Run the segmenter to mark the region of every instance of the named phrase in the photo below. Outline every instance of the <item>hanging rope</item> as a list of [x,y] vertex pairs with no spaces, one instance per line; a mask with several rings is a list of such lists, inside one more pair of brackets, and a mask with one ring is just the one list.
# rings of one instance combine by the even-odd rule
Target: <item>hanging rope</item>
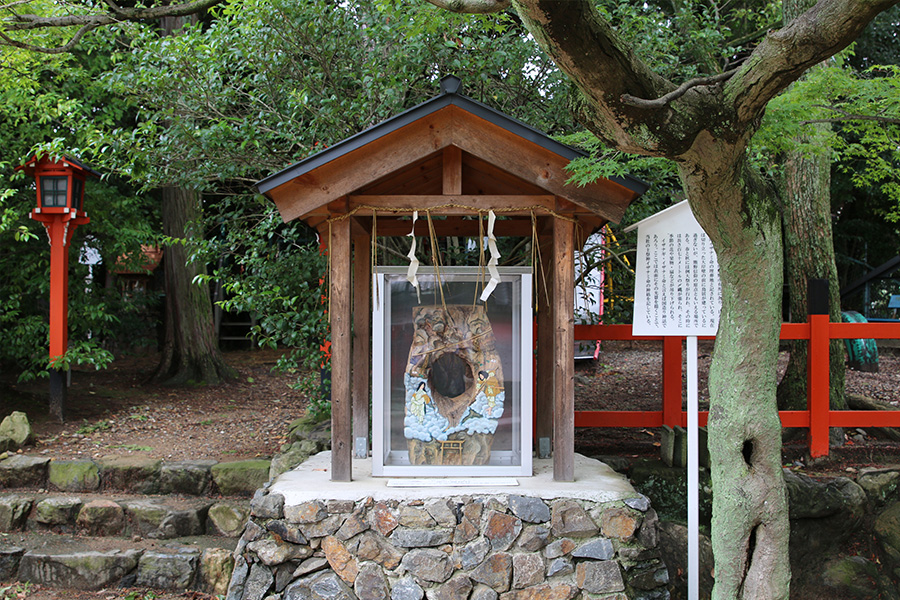
[[[548,307],[550,306],[550,299],[549,292],[547,288],[547,280],[546,273],[544,269],[544,262],[542,258],[536,223],[536,216],[532,210],[531,216],[532,220],[533,250],[536,249],[537,263],[539,266],[542,284],[544,288],[546,302]],[[535,297],[538,304],[539,302],[539,291],[537,287],[537,281],[535,281]]]
[[377,264],[377,213],[373,209],[372,220],[371,249],[371,279],[374,283],[375,291],[375,303],[376,309],[380,308],[380,290],[376,274]]
[[443,282],[441,272],[441,267],[440,254],[437,245],[437,239],[432,220],[430,211],[426,211],[426,216],[429,229],[429,233],[432,253],[432,263],[434,267],[440,296],[441,305],[447,318],[451,319],[446,303],[443,287]]
[[[346,213],[329,218],[327,221],[331,222],[343,220],[355,215],[357,212],[366,210],[386,212],[394,214],[416,212],[408,207],[393,207],[362,205],[358,205]],[[564,215],[540,205],[534,206],[497,208],[492,211],[502,216],[504,213],[534,211],[542,212],[561,220],[577,223],[577,219]],[[476,206],[453,203],[448,203],[431,207],[427,211],[434,211],[450,209],[459,209],[469,211],[473,213],[479,213],[484,212],[482,208]]]
[[485,266],[483,236],[484,236],[482,218],[483,213],[479,209],[477,217],[479,233],[478,234],[478,253],[479,277],[475,283],[475,293],[473,299],[473,308],[476,304],[479,296],[479,284],[484,288],[484,272]]
[[327,257],[326,287],[327,293],[327,302],[326,306],[327,310],[327,314],[330,319],[331,311],[331,286],[332,282],[331,278],[332,268],[332,222],[329,220],[328,227],[328,236],[326,253]]
[[[535,212],[539,211],[555,218],[574,223],[581,230],[577,219],[559,213],[543,206],[497,208],[489,211],[487,236],[484,233],[482,218],[483,209],[475,206],[453,203],[448,203],[432,207],[426,210],[434,264],[438,281],[442,305],[446,307],[440,272],[441,266],[436,244],[436,235],[431,216],[432,210],[461,209],[477,214],[479,229],[479,262],[482,285],[485,278],[485,258],[484,238],[488,237],[488,247],[492,256],[486,267],[491,275],[491,281],[482,289],[481,300],[486,302],[499,281],[499,273],[497,267],[500,256],[493,230],[497,214],[530,211],[532,223],[533,251],[537,248],[537,261],[540,265],[546,298],[549,306],[549,294],[547,290],[543,263],[537,238]],[[350,218],[360,211],[372,211],[373,218],[372,239],[372,268],[373,276],[377,265],[377,211],[395,214],[409,213],[411,209],[407,207],[391,207],[364,205],[358,205],[346,213],[330,217],[325,221],[328,225],[328,252],[326,281],[328,293],[327,308],[330,314],[331,295],[330,291],[332,224]],[[416,289],[418,302],[421,303],[421,294],[417,274],[419,262],[415,255],[416,248],[415,225],[418,218],[418,211],[412,209],[412,228],[407,237],[412,238],[410,251],[407,256],[411,260],[407,273],[407,279]],[[379,289],[376,282],[376,304],[379,303]],[[476,284],[476,297],[478,289]]]

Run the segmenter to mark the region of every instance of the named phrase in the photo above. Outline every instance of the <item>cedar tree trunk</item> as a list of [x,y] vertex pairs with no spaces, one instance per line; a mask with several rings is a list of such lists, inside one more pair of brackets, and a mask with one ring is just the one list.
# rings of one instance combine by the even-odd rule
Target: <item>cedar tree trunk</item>
[[[827,146],[822,152],[813,155],[797,150],[788,152],[785,158],[781,190],[786,276],[788,285],[791,321],[802,322],[808,320],[807,280],[811,278],[826,279],[829,283],[830,318],[832,322],[841,322],[840,296],[832,233],[830,188],[831,180],[831,156]],[[778,405],[780,410],[805,410],[807,405],[807,342],[800,340],[788,341],[790,352],[790,360],[785,374],[777,390]],[[845,373],[845,353],[843,340],[832,340],[830,347],[830,405],[832,409],[846,409],[844,385]],[[815,4],[811,0],[783,0],[784,21],[790,21]],[[814,132],[811,139],[802,139],[797,142],[823,142],[830,127],[827,123],[813,124]],[[831,430],[832,438],[839,446],[844,433],[839,428]]]
[[[218,347],[209,288],[206,283],[194,283],[196,276],[206,274],[205,264],[189,260],[184,244],[176,243],[166,249],[164,257],[166,300],[164,344],[160,363],[152,379],[156,382],[173,385],[192,383],[215,384],[235,377],[236,373],[226,364]],[[161,207],[164,235],[175,240],[187,240],[194,235],[190,229],[200,223],[202,213],[199,195],[195,191],[174,187],[161,189],[162,199]],[[165,17],[159,20],[162,36],[177,35],[185,24],[197,21],[197,14],[178,17]]]
[[[175,385],[193,382],[209,384],[217,383],[235,377],[234,371],[226,365],[218,347],[213,321],[212,306],[208,285],[194,283],[195,276],[206,273],[205,264],[189,260],[185,245],[176,243],[166,247],[164,258],[166,299],[165,326],[165,338],[160,364],[153,377],[154,381]],[[162,211],[164,235],[176,239],[189,239],[192,235],[190,228],[200,220],[199,198],[196,193],[180,188],[168,187],[162,189]]]
[[[827,279],[829,284],[830,318],[832,322],[841,322],[840,296],[834,252],[830,208],[830,155],[803,156],[801,152],[790,152],[785,160],[785,170],[782,190],[785,258],[791,318],[792,322],[805,322],[808,317],[807,280],[813,278]],[[790,359],[786,373],[778,388],[778,403],[781,410],[805,410],[807,405],[807,342],[802,341],[789,341]],[[845,409],[844,385],[845,373],[845,353],[843,340],[832,340],[830,350],[830,405],[832,409]]]

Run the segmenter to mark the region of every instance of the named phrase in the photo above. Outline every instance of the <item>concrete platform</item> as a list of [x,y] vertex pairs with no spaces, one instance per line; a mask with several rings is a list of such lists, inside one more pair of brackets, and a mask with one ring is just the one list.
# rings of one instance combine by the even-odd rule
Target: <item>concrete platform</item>
[[[282,474],[272,485],[268,492],[284,495],[286,507],[316,500],[360,500],[371,496],[375,501],[390,500],[421,500],[465,495],[506,494],[527,496],[550,500],[560,498],[587,500],[600,503],[623,500],[640,496],[626,478],[600,461],[575,454],[575,482],[553,482],[552,459],[535,459],[533,477],[485,478],[486,486],[467,485],[480,479],[476,477],[465,478],[465,486],[456,485],[464,478],[429,478],[427,487],[389,487],[388,482],[402,483],[402,478],[373,478],[371,459],[353,459],[352,482],[335,482],[330,479],[331,451],[317,454],[293,470]],[[491,486],[491,480],[513,480],[515,485]],[[434,487],[435,482],[447,481],[448,485]]]

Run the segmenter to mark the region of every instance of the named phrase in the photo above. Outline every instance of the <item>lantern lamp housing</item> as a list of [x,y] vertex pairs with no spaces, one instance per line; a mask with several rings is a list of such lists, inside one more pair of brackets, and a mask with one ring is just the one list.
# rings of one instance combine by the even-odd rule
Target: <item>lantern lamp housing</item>
[[58,158],[54,160],[47,156],[39,158],[35,157],[17,168],[36,178],[37,188],[37,213],[71,213],[84,215],[84,194],[86,177],[90,176],[100,178],[100,174],[74,159],[64,156]]

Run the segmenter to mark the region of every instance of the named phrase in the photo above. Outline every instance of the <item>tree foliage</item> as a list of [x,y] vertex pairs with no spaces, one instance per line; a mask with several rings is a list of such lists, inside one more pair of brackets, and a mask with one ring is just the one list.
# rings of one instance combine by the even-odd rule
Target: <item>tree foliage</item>
[[[269,0],[222,3],[209,18],[173,37],[160,38],[149,28],[132,27],[131,50],[101,79],[109,91],[138,107],[135,125],[96,130],[85,151],[97,164],[122,174],[145,189],[173,183],[204,192],[205,242],[191,246],[191,255],[221,266],[205,280],[222,281],[228,298],[222,306],[233,311],[250,311],[261,317],[255,335],[264,343],[298,347],[296,361],[310,368],[322,360],[318,348],[327,335],[319,285],[323,263],[313,234],[300,223],[282,224],[272,204],[252,192],[254,181],[436,95],[438,78],[451,72],[463,78],[465,93],[550,132],[571,132],[575,123],[564,106],[566,82],[560,73],[525,37],[521,24],[509,15],[492,15],[475,19],[451,15],[428,5],[392,1],[341,4]],[[469,251],[465,243],[447,246],[451,261],[463,260]],[[397,253],[389,240],[382,239],[380,259]]]
[[[0,139],[5,150],[0,170],[0,362],[15,365],[23,379],[46,373],[47,362],[49,275],[49,254],[44,227],[26,217],[36,200],[34,180],[13,169],[38,152],[78,154],[94,128],[121,124],[130,111],[126,101],[110,97],[96,78],[110,66],[110,54],[95,51],[106,42],[99,40],[79,53],[49,59],[6,47],[0,60],[0,100],[5,108],[0,119]],[[93,222],[76,230],[70,262],[70,347],[61,365],[92,364],[100,367],[110,362],[109,341],[119,337],[138,338],[145,333],[139,303],[124,302],[117,290],[104,288],[101,272],[78,261],[88,253],[98,253],[107,265],[113,265],[120,256],[136,253],[141,243],[151,239],[158,219],[151,205],[135,195],[128,186],[113,178],[88,183],[84,202]],[[87,131],[81,126],[88,118],[93,126]]]

